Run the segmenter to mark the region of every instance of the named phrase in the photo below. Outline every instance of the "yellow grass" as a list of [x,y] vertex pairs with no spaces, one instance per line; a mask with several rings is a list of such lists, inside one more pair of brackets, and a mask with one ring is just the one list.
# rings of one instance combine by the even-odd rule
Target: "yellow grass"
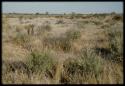
[[[63,15],[55,16],[47,15],[49,16],[42,15],[36,16],[34,13],[34,16],[29,14],[30,15],[22,15],[24,14],[19,15],[13,14],[9,18],[8,14],[2,14],[2,72],[2,83],[5,84],[61,84],[65,83],[76,84],[123,84],[123,39],[122,41],[123,35],[123,17],[118,14],[110,15],[112,14],[102,15],[101,14],[95,15],[90,14],[84,15]],[[28,61],[31,61],[30,65],[29,65]],[[28,73],[24,71],[26,69]]]

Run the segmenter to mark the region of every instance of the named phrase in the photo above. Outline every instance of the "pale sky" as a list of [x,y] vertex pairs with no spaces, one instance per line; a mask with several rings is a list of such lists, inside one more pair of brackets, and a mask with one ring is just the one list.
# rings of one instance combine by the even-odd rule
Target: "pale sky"
[[5,13],[10,13],[14,12],[19,13],[37,13],[35,12],[43,13],[47,12],[52,13],[69,13],[73,12],[80,13],[109,13],[114,12],[119,13],[123,13],[123,2],[2,2],[2,12]]

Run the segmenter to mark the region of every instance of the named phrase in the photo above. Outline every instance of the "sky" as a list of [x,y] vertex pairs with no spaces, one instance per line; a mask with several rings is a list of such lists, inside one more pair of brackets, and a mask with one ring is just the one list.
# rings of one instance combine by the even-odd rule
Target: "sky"
[[47,12],[52,13],[72,13],[70,12],[82,13],[86,14],[87,13],[109,13],[114,12],[119,13],[123,13],[123,2],[2,2],[2,12],[5,13],[13,13],[11,12],[19,13],[43,13]]

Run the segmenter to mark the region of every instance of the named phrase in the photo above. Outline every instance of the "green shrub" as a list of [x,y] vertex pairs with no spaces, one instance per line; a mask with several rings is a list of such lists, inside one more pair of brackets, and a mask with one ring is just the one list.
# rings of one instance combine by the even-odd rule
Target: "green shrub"
[[53,67],[55,63],[53,59],[50,57],[49,53],[46,52],[44,53],[32,52],[28,59],[27,64],[28,68],[33,72],[44,72],[52,70],[52,66]]
[[[88,78],[92,78],[93,76],[93,75],[96,77],[97,81],[98,84],[99,80],[98,82],[98,77],[102,72],[103,66],[102,66],[103,64],[101,58],[99,58],[93,50],[89,49],[85,49],[81,50],[81,52],[79,56],[75,59],[66,60],[64,63],[64,71],[62,75],[62,83],[82,83],[86,82]],[[77,82],[74,82],[75,81]]]

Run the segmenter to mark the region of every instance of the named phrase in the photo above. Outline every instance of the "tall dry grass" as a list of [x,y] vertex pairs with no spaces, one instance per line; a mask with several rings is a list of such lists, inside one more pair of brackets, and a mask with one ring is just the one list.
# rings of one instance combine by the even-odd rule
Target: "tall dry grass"
[[[123,84],[123,35],[122,16],[114,14],[113,15],[107,14],[91,14],[86,16],[81,14],[77,14],[73,13],[71,16],[71,14],[63,16],[64,15],[55,15],[51,16],[50,14],[46,16],[41,14],[35,15],[24,15],[26,14],[17,15],[15,14],[7,15],[3,18],[2,43],[8,45],[13,44],[15,46],[11,46],[10,55],[4,47],[3,49],[4,55],[2,55],[2,69],[2,83],[5,84],[66,84],[119,84]],[[18,49],[24,52],[26,51],[28,52],[25,56],[25,60],[11,60],[12,57],[19,58],[21,57],[15,57],[16,53],[23,54],[19,52],[18,53]],[[44,24],[43,21],[45,22],[45,25],[38,25],[34,22],[34,24],[25,24],[23,27],[23,21],[30,18],[30,21],[34,21],[36,17]],[[56,36],[51,35],[51,32],[56,34],[58,32],[54,32],[54,29],[62,28],[59,30],[64,32],[63,28],[70,28],[71,29],[67,29],[62,35]],[[10,21],[12,21],[11,18],[15,18],[19,19],[19,25],[12,26]],[[65,19],[72,21],[66,26],[61,27],[57,24],[64,25],[65,25]],[[10,60],[6,59],[5,53],[11,56],[8,56]],[[55,22],[56,24],[51,24],[51,22]],[[80,46],[79,50],[76,49]],[[102,19],[104,21],[98,21]],[[15,51],[15,48],[19,48],[17,49]],[[43,20],[41,21],[41,17]],[[86,48],[86,44],[88,44]],[[106,42],[107,44],[103,43]],[[15,53],[14,55],[13,50]]]

